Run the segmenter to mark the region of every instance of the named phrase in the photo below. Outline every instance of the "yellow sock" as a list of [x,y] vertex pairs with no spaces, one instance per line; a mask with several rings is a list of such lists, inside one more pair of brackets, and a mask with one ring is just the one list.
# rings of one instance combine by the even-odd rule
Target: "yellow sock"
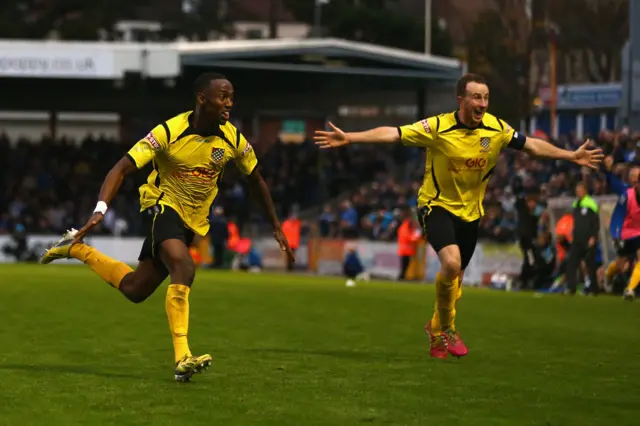
[[629,291],[633,291],[637,288],[640,283],[640,262],[636,262],[627,288]]
[[608,281],[612,280],[617,270],[617,261],[613,260],[608,266],[606,270],[605,275]]
[[133,271],[129,266],[124,263],[111,258],[103,254],[96,249],[85,244],[79,243],[72,246],[69,253],[70,256],[88,265],[93,271],[114,288],[118,289],[121,281],[125,276]]
[[[437,335],[437,334],[441,333],[441,327],[438,310],[438,305],[436,300],[435,310],[434,308],[434,314],[432,318],[431,323],[432,332]],[[451,327],[455,330],[455,320],[457,311],[456,310],[458,301],[462,295],[462,283],[460,279],[457,279],[456,282],[458,290],[454,306],[452,313],[452,318]]]
[[456,278],[452,281],[448,281],[442,278],[439,272],[436,277],[436,305],[434,314],[431,321],[431,325],[432,333],[436,335],[440,334],[442,330],[452,327],[455,317],[455,306],[456,298],[459,292],[458,285],[458,278]]
[[434,308],[434,313],[431,320],[431,330],[432,334],[437,335],[441,334],[442,330],[442,328],[440,322],[438,310],[438,304],[437,299],[436,297],[436,302]]
[[459,300],[462,296],[462,281],[459,277],[456,281],[457,289],[456,297],[452,314],[454,314],[453,315],[451,323],[451,327],[456,330],[455,323],[456,316],[457,310],[457,304]]
[[189,347],[187,338],[189,322],[189,303],[188,299],[190,291],[190,287],[180,284],[172,284],[168,286],[165,303],[170,329],[172,336],[176,363],[182,359],[185,355],[190,356],[192,355]]

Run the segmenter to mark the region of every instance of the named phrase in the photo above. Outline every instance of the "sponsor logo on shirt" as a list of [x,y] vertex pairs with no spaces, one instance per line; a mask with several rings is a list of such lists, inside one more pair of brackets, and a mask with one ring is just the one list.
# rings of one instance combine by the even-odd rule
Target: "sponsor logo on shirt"
[[480,171],[484,170],[488,163],[487,159],[483,157],[478,157],[476,158],[449,158],[449,171],[453,173],[465,172],[474,171]]
[[175,178],[184,181],[196,183],[202,183],[209,184],[215,180],[219,174],[219,170],[210,169],[202,167],[196,167],[194,168],[185,169],[179,170],[174,170],[171,175]]
[[160,149],[160,145],[156,138],[155,137],[152,132],[149,132],[145,138],[151,145],[152,147],[156,149]]
[[487,164],[487,159],[483,158],[470,158],[465,161],[466,168],[471,169],[475,169],[473,170],[483,169]]
[[426,133],[428,134],[431,133],[431,128],[429,124],[427,119],[424,119],[419,122],[422,124],[422,125],[425,132]]

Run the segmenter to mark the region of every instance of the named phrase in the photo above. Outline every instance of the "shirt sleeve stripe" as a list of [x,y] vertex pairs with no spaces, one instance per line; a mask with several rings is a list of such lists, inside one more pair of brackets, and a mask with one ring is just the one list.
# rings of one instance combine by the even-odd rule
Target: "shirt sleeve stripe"
[[230,147],[233,150],[237,148],[234,148],[234,144],[223,134],[221,137]]
[[171,140],[171,133],[169,127],[166,122],[163,122],[162,125],[164,128],[166,132],[167,138],[167,144],[169,144]]
[[254,166],[249,172],[247,175],[247,176],[253,173],[254,169],[255,171],[258,165],[258,161],[256,161]]
[[239,149],[240,137],[241,134],[238,128],[236,128],[236,149]]
[[125,156],[131,161],[136,168],[138,168],[138,166],[134,158],[129,154],[128,152]]

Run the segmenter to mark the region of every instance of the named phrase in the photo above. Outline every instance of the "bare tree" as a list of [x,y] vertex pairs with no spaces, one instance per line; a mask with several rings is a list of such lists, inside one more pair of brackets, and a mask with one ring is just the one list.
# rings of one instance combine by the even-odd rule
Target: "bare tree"
[[628,13],[628,0],[553,0],[548,3],[548,16],[550,20],[556,23],[559,29],[558,46],[560,71],[559,80],[566,82],[607,82],[620,80],[620,58],[621,50],[628,37],[629,24]]
[[494,8],[484,10],[478,17],[467,39],[468,61],[470,71],[485,75],[492,87],[492,110],[501,116],[511,120],[518,119],[527,114],[528,96],[528,69],[530,45],[530,37],[529,20],[526,13],[524,0],[495,0]]

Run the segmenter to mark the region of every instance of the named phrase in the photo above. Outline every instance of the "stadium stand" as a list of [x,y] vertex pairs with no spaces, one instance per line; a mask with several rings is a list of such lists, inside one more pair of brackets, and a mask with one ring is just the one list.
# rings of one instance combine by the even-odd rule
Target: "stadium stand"
[[[281,216],[286,217],[295,207],[303,210],[318,209],[315,219],[319,235],[327,237],[358,237],[380,240],[394,241],[398,207],[416,205],[416,192],[423,173],[424,155],[384,147],[356,146],[343,150],[320,153],[310,141],[296,145],[275,142],[261,160],[266,181],[269,185]],[[58,233],[85,220],[86,212],[91,210],[103,177],[132,142],[88,137],[79,144],[64,139],[32,141],[22,140],[11,142],[7,136],[0,134],[0,149],[5,153],[0,160],[0,177],[5,184],[0,190],[0,206],[7,206],[0,213],[0,233],[7,233],[20,223],[31,233]],[[515,198],[524,191],[539,189],[542,205],[548,197],[572,196],[577,181],[587,181],[594,196],[609,193],[603,174],[581,170],[567,163],[557,164],[532,160],[522,154],[506,151],[490,183],[485,202],[486,214],[482,221],[481,238],[498,242],[516,242],[517,216],[515,210]],[[135,206],[138,202],[137,188],[146,175],[142,171],[124,184],[122,191],[106,219],[102,232],[106,234],[139,235],[139,226]],[[246,191],[238,175],[229,170],[225,175],[224,184],[216,204],[224,207],[227,215],[235,218],[241,224],[261,221],[259,210],[250,208]],[[618,164],[616,171],[622,175],[625,163],[640,165],[640,134],[628,135],[623,132],[604,131],[598,135],[597,141]],[[580,142],[566,135],[556,142],[565,146],[576,145]]]
[[[85,221],[87,212],[91,210],[103,179],[110,167],[117,162],[133,142],[88,136],[79,143],[63,138],[54,140],[44,137],[38,141],[24,139],[13,141],[0,132],[0,147],[5,154],[1,159],[0,180],[5,183],[0,191],[0,233],[7,233],[18,224],[24,225],[28,233],[59,233],[70,227],[77,226]],[[271,190],[281,216],[286,217],[294,206],[304,209],[335,197],[345,190],[369,181],[389,168],[386,151],[363,147],[349,151],[320,153],[311,141],[298,145],[284,144],[276,141],[261,160],[264,177]],[[138,188],[148,174],[142,171],[125,182],[106,218],[102,231],[106,234],[139,235]],[[252,216],[245,187],[232,165],[226,173],[216,205],[224,206],[227,215],[235,217],[241,227],[247,220],[258,221],[263,220],[259,209],[255,209],[257,215]]]

